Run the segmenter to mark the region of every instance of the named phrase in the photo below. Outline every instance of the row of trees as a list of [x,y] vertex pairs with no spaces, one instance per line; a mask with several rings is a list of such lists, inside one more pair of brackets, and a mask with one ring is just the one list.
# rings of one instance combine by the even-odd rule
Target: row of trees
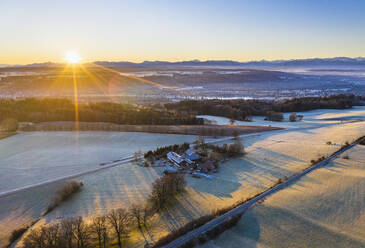
[[78,109],[78,120],[85,122],[108,122],[117,124],[144,125],[201,125],[205,123],[202,118],[196,118],[196,114],[225,116],[232,119],[247,120],[249,116],[256,115],[265,116],[269,111],[278,112],[296,112],[322,108],[339,109],[349,108],[361,102],[361,98],[353,95],[337,95],[328,97],[320,97],[298,98],[276,101],[250,100],[191,100],[165,104],[163,109],[158,106],[138,106],[129,104],[106,102],[83,103],[76,106],[71,100],[65,99],[43,99],[29,98],[21,100],[12,100],[4,99],[0,100],[0,121],[7,119],[11,119],[26,122],[75,121],[75,109]]
[[169,174],[155,180],[152,186],[152,190],[149,199],[146,203],[139,205],[132,205],[129,211],[123,208],[112,210],[108,214],[92,218],[89,222],[85,221],[82,217],[78,217],[62,220],[58,223],[47,225],[32,229],[24,239],[24,248],[83,248],[94,247],[105,248],[110,246],[111,241],[117,241],[118,248],[122,248],[123,240],[127,238],[130,232],[132,227],[136,225],[147,243],[148,243],[144,230],[148,232],[147,225],[150,218],[157,212],[162,210],[164,206],[172,200],[176,194],[182,192],[186,186],[186,182],[183,174]]
[[265,120],[274,121],[282,121],[284,118],[283,113],[272,111],[268,111],[266,115],[266,116]]
[[64,183],[62,187],[57,190],[51,200],[51,202],[48,206],[44,214],[44,215],[50,212],[56,207],[60,205],[63,202],[70,198],[71,196],[79,191],[83,185],[83,183],[75,180],[71,180]]
[[261,100],[221,100],[217,99],[209,100],[190,100],[173,103],[168,103],[164,105],[167,110],[173,110],[178,113],[182,113],[196,115],[211,115],[222,116],[238,120],[246,120],[251,116],[255,115],[260,116],[266,116],[269,111],[278,112],[295,112],[306,111],[316,109],[343,109],[350,108],[355,105],[361,104],[362,98],[357,96],[341,94],[327,97],[315,97],[297,98],[271,101]]
[[189,149],[190,144],[185,142],[184,144],[179,145],[177,144],[168,146],[160,147],[159,147],[155,150],[150,150],[144,154],[145,159],[146,158],[153,159],[160,159],[166,157],[167,153],[170,152],[182,153]]
[[[198,151],[199,154],[203,157],[208,157],[208,159],[218,162],[223,158],[234,157],[245,155],[245,151],[244,146],[239,137],[237,133],[234,133],[234,143],[227,145],[229,144],[224,144],[220,146],[218,145],[211,144],[207,144],[203,138],[199,137],[197,139],[195,142],[196,146],[195,147]],[[208,150],[212,151],[209,154]]]
[[67,99],[44,99],[28,98],[21,100],[12,100],[4,99],[0,100],[0,121],[9,118],[15,119],[22,122],[31,122],[68,121],[75,121],[75,108],[78,109],[78,120],[85,122],[108,122],[117,124],[146,125],[169,125],[178,124],[185,125],[190,124],[192,125],[203,124],[203,120],[192,115],[183,115],[179,113],[174,113],[164,110],[158,110],[145,106],[138,106],[129,104],[106,102],[99,102],[78,104],[77,108],[73,102]]
[[117,240],[118,244],[118,247],[122,248],[122,239],[128,235],[132,221],[137,218],[133,206],[129,212],[122,208],[114,210],[103,216],[94,217],[90,222],[86,222],[82,217],[77,217],[63,220],[57,223],[32,229],[28,235],[25,238],[23,243],[25,248],[73,248],[102,247],[104,248],[109,246],[109,240]]

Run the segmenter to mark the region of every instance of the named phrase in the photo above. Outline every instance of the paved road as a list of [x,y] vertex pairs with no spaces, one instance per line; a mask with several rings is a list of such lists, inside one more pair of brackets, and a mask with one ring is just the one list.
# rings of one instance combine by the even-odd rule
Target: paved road
[[303,176],[318,168],[322,167],[328,164],[332,160],[344,152],[350,149],[354,146],[358,144],[358,142],[354,142],[354,143],[347,147],[343,148],[330,156],[324,160],[318,163],[291,177],[284,182],[279,184],[246,202],[239,206],[207,223],[200,227],[193,230],[185,235],[178,238],[163,247],[164,248],[174,248],[179,247],[183,245],[192,239],[201,235],[221,224],[229,218],[238,214],[243,214],[246,210],[252,206],[260,200],[282,189],[287,187]]
[[120,161],[107,164],[93,169],[81,172],[74,174],[56,178],[38,183],[14,189],[9,191],[1,192],[0,194],[0,198],[25,190],[36,187],[64,180],[70,179],[84,175],[96,172],[105,169],[123,164],[130,162],[134,159],[131,155],[130,157],[127,157],[120,159]]

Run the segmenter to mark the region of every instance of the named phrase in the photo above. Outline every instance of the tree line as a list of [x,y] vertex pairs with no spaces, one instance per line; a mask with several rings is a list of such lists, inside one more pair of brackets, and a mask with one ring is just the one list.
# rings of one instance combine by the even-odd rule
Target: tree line
[[97,247],[102,248],[109,247],[110,240],[117,240],[118,244],[118,247],[122,248],[122,240],[130,231],[129,227],[135,217],[132,212],[129,212],[122,208],[110,211],[107,215],[95,217],[90,222],[86,222],[81,216],[62,220],[58,223],[46,225],[37,228],[33,228],[23,240],[23,248],[82,248]]
[[316,97],[298,98],[275,101],[255,100],[221,100],[217,99],[209,100],[190,100],[173,103],[164,104],[162,109],[160,105],[140,106],[122,103],[104,102],[91,102],[78,104],[77,109],[73,101],[68,99],[46,98],[42,99],[34,98],[28,98],[19,100],[5,99],[0,99],[0,121],[11,120],[16,120],[20,122],[32,122],[37,123],[41,122],[62,121],[75,121],[75,114],[76,108],[78,113],[78,121],[87,122],[106,122],[118,124],[137,125],[204,125],[204,120],[195,116],[198,115],[211,115],[222,116],[239,120],[246,120],[253,115],[265,116],[269,112],[294,112],[328,108],[331,109],[341,109],[350,108],[355,105],[362,103],[364,99],[360,97],[352,95],[336,95],[327,97]]
[[184,143],[179,145],[179,144],[170,145],[170,146],[159,147],[154,150],[150,150],[144,154],[144,158],[147,158],[153,160],[158,160],[162,158],[166,158],[168,152],[184,153],[185,151],[189,149],[190,145],[190,144],[186,142]]
[[[221,160],[225,158],[229,158],[242,156],[246,154],[243,143],[242,142],[237,133],[234,133],[233,138],[234,136],[234,143],[230,144],[231,145],[225,144],[221,145],[210,144],[206,143],[203,137],[198,137],[196,141],[193,143],[197,144],[195,145],[195,149],[197,149],[198,154],[204,158],[207,158],[216,162],[217,165],[220,160]],[[211,149],[211,152],[207,151]]]
[[[95,247],[104,248],[112,246],[112,243],[116,241],[118,247],[122,248],[123,242],[128,236],[131,231],[132,227],[136,225],[144,238],[146,243],[148,243],[144,230],[147,231],[148,222],[152,216],[163,210],[167,203],[171,203],[175,199],[175,195],[183,191],[186,185],[186,181],[183,174],[170,174],[156,179],[152,186],[152,190],[147,202],[139,205],[133,204],[128,211],[123,208],[115,209],[104,215],[93,217],[90,221],[86,221],[81,217],[77,217],[64,219],[57,223],[32,228],[23,240],[23,248],[84,248]],[[12,235],[18,237],[27,230],[21,229],[21,232],[16,229]],[[15,241],[15,238],[11,238],[10,241]]]
[[254,115],[259,116],[265,116],[269,113],[282,112],[297,112],[318,109],[343,109],[350,108],[353,106],[363,104],[365,99],[361,97],[353,95],[340,94],[326,97],[311,97],[276,100],[242,100],[244,99],[226,100],[213,99],[205,100],[187,100],[174,103],[167,103],[163,106],[169,111],[174,111],[181,114],[200,115],[209,115],[222,116],[239,120],[247,120],[249,117]]
[[[203,124],[203,120],[192,115],[184,115],[165,110],[156,109],[148,106],[140,106],[122,103],[104,102],[91,102],[87,103],[77,104],[78,120],[85,122],[108,122],[118,124],[143,125],[171,125],[175,124],[184,125],[194,125]],[[14,119],[23,122],[35,122],[33,123],[56,121],[75,121],[75,105],[73,101],[66,99],[44,98],[45,99],[29,98],[19,100],[0,99],[0,121],[7,119]]]

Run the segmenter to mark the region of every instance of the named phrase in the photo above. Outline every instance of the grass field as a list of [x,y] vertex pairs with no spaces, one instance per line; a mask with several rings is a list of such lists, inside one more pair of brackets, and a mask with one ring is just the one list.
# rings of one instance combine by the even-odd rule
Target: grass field
[[[244,138],[243,142],[246,148],[247,156],[230,160],[220,166],[219,173],[213,175],[213,180],[186,177],[188,183],[187,192],[179,196],[177,204],[171,207],[161,215],[153,219],[150,225],[151,240],[155,240],[191,220],[211,212],[215,209],[227,206],[240,200],[253,195],[272,185],[279,179],[301,170],[310,164],[310,160],[325,155],[331,154],[347,141],[350,142],[360,136],[364,135],[365,123],[359,122],[355,123],[331,124],[324,127],[312,129],[298,129],[268,132]],[[59,218],[63,218],[81,215],[87,217],[106,212],[117,207],[129,207],[131,203],[144,201],[149,194],[152,182],[162,173],[163,168],[149,168],[139,167],[131,163],[76,178],[84,183],[84,188],[71,199],[58,207],[43,218],[40,223],[49,223],[55,221]],[[8,202],[5,209],[17,209],[10,213],[14,222],[4,222],[4,218],[0,220],[0,229],[7,230],[0,239],[4,240],[9,232],[22,222],[28,212],[40,213],[53,193],[53,186],[49,185],[48,190],[41,194],[42,200],[28,197],[46,189],[38,188],[22,193],[23,198],[17,194],[13,198],[7,197],[0,199],[0,207],[2,202]],[[127,245],[141,247],[145,244],[139,232],[133,232]],[[327,145],[326,141],[331,141],[333,145]],[[36,218],[38,214],[33,214],[32,219]]]
[[[274,133],[265,133],[244,139],[247,153],[246,157],[233,159],[221,165],[219,173],[213,174],[214,180],[202,179],[197,179],[187,176],[188,186],[186,193],[178,197],[178,203],[151,222],[150,232],[154,240],[181,226],[191,220],[208,213],[218,208],[224,207],[255,194],[272,185],[279,179],[301,170],[310,164],[310,160],[320,156],[331,154],[347,141],[351,141],[363,134],[365,123],[359,122],[301,131],[290,131]],[[69,217],[81,215],[87,217],[106,212],[117,207],[129,207],[131,203],[141,202],[147,198],[150,190],[150,186],[154,179],[161,175],[163,168],[146,168],[138,167],[131,163],[77,178],[85,184],[80,193],[60,206],[43,218],[42,223],[52,222],[61,217]],[[143,246],[143,240],[140,233],[136,232],[131,235],[130,242],[138,246]],[[338,145],[326,145],[328,139]]]
[[[261,116],[253,116],[252,120],[251,122],[239,121],[235,121],[235,125],[269,126],[285,128],[292,129],[290,128],[295,128],[314,127],[319,125],[328,124],[340,123],[343,121],[348,121],[360,119],[365,119],[365,106],[356,106],[350,109],[341,110],[331,109],[319,109],[310,111],[302,112],[297,112],[298,115],[303,115],[303,120],[298,122],[290,122],[289,117],[291,113],[283,113],[284,119],[282,122],[264,121],[265,117]],[[202,115],[198,117],[207,119],[218,125],[227,125],[230,123],[230,119],[225,117],[213,116]]]
[[347,152],[349,159],[338,158],[327,166],[309,174],[290,187],[279,192],[270,197],[263,203],[249,210],[242,218],[237,226],[225,232],[217,239],[209,242],[201,247],[270,247],[274,248],[291,247],[331,247],[335,248],[350,247],[365,247],[365,203],[364,199],[365,191],[365,147],[360,145]]
[[194,141],[195,136],[181,135],[158,134],[123,132],[82,132],[78,133],[72,132],[25,132],[0,141],[0,168],[2,172],[0,175],[0,192],[11,190],[16,188],[30,185],[55,178],[70,175],[91,169],[100,167],[99,163],[105,163],[120,159],[131,155],[140,149],[146,151],[161,146]]

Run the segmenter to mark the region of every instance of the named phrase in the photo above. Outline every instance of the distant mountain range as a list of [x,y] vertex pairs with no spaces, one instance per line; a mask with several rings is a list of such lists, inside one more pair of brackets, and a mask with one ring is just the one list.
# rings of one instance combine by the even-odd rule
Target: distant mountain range
[[256,61],[242,62],[227,60],[212,60],[202,61],[198,60],[184,61],[173,62],[161,61],[145,61],[140,63],[126,62],[122,61],[120,62],[98,61],[94,62],[94,63],[105,66],[256,66],[279,67],[316,67],[329,66],[333,67],[354,66],[365,66],[365,58],[361,57],[357,58],[341,57],[337,57],[335,58],[317,58],[305,59],[283,60],[268,61],[266,60]]
[[[355,67],[360,67],[365,66],[365,58],[363,57],[354,58],[344,57],[337,57],[333,58],[314,58],[304,59],[282,60],[266,61],[268,60],[255,61],[241,62],[229,60],[212,60],[202,61],[198,60],[184,61],[171,62],[165,61],[146,61],[139,63],[130,62],[126,61],[115,62],[107,61],[99,61],[93,62],[96,64],[104,66],[114,67],[119,66],[130,67],[134,66],[151,67],[186,66],[184,67],[203,66],[211,66],[209,67],[218,66],[232,66],[242,66],[249,67],[247,66],[262,67]],[[14,65],[10,67],[57,67],[63,65],[59,63],[47,62],[44,63],[37,63],[26,65]],[[6,67],[6,65],[0,65],[2,67]],[[90,65],[93,63],[88,63]]]

